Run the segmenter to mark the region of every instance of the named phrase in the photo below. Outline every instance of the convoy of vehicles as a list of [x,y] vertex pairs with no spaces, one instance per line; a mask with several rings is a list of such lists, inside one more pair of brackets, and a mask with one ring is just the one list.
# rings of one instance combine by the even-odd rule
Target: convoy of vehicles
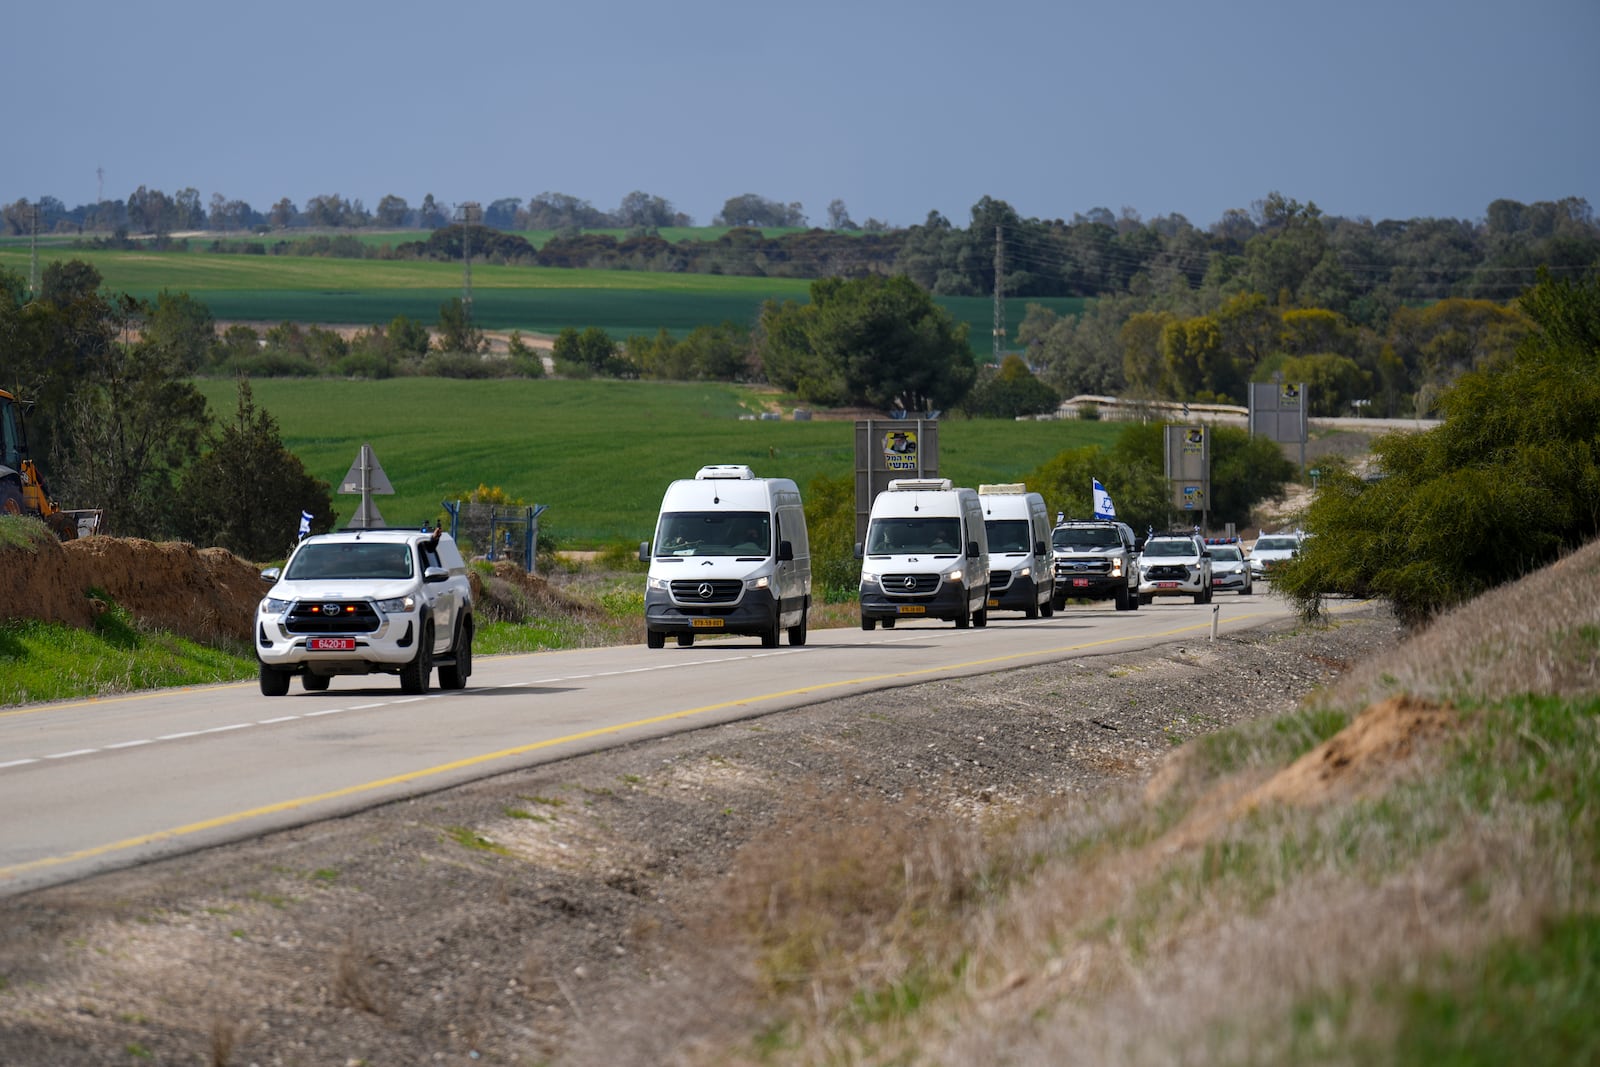
[[959,628],[987,626],[989,597],[989,548],[982,503],[975,489],[954,486],[949,479],[894,479],[872,502],[864,543],[856,545],[856,556],[862,559],[859,590],[861,628],[870,631],[881,621],[887,629],[903,618],[950,620]]
[[1202,538],[1196,533],[1170,533],[1147,538],[1142,549],[1139,565],[1140,575],[1138,596],[1141,603],[1148,604],[1156,597],[1192,596],[1194,604],[1208,603],[1212,597],[1212,562]]
[[1140,603],[1137,543],[1132,530],[1126,524],[1110,519],[1074,520],[1058,522],[1051,535],[1054,556],[1055,590],[1054,608],[1061,610],[1069,598],[1092,600],[1113,599],[1118,611],[1137,610]]
[[648,647],[661,648],[670,634],[680,646],[690,646],[700,634],[760,635],[764,647],[776,647],[785,631],[792,646],[805,645],[812,588],[809,544],[800,492],[792,479],[758,478],[746,465],[707,465],[692,478],[672,482],[664,495],[653,541],[641,543],[639,559],[649,564],[645,594],[645,621]]
[[1027,618],[1050,617],[1054,610],[1056,582],[1050,545],[1050,527],[1047,508],[1042,494],[1027,491],[1022,483],[980,484],[978,491],[983,508],[990,558],[988,610],[1021,610]]
[[465,563],[453,539],[436,527],[432,532],[397,529],[349,530],[305,537],[283,567],[264,570],[261,577],[273,584],[258,606],[255,639],[261,693],[282,697],[297,674],[308,692],[326,691],[335,675],[397,674],[405,693],[426,693],[436,666],[441,689],[463,689],[471,673],[475,622],[473,595]]

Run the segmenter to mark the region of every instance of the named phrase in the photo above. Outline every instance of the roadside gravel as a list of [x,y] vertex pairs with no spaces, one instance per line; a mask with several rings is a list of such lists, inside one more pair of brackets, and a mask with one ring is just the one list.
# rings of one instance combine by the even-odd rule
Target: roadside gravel
[[737,849],[796,815],[835,819],[912,796],[956,819],[982,819],[1068,795],[1088,796],[1146,779],[1169,752],[1201,733],[1288,710],[1354,663],[1397,640],[1398,626],[1384,610],[1371,606],[1327,626],[1277,626],[996,674],[921,684],[749,719],[554,763],[229,847],[210,850],[0,902],[0,1061],[19,1067],[139,1062],[161,1064],[665,1063],[677,1061],[715,1021],[715,998],[665,1011],[649,991],[695,966],[675,935],[716,899]]

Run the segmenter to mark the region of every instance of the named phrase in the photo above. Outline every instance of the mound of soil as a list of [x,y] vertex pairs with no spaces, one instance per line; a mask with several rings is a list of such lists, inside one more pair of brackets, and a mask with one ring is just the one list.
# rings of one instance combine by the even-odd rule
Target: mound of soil
[[0,619],[32,619],[85,627],[113,601],[146,625],[202,642],[224,639],[249,641],[253,616],[265,586],[256,567],[221,548],[198,548],[191,544],[94,536],[64,543],[45,536],[27,547],[0,546]]

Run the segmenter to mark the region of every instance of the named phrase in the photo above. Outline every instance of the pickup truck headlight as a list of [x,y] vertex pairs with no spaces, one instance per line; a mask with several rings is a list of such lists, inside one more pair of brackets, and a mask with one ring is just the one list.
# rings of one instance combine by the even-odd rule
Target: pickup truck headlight
[[280,613],[286,610],[290,604],[288,600],[269,597],[264,597],[260,603],[260,610],[269,613]]
[[376,605],[378,609],[386,613],[408,613],[414,611],[416,607],[416,599],[414,595],[408,595],[403,597],[383,600],[378,601]]
[[1120,558],[1116,558],[1111,561],[1110,568],[1110,575],[1113,577],[1123,577],[1123,560]]

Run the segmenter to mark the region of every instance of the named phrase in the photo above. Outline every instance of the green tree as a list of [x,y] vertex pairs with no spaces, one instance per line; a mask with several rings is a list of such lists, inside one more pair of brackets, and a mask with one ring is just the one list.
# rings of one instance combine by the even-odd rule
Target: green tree
[[146,316],[141,330],[144,343],[158,349],[161,357],[192,376],[212,363],[217,339],[215,321],[209,308],[186,292],[176,293],[162,290]]
[[559,333],[553,345],[552,356],[558,370],[570,376],[583,377],[596,376],[622,378],[637,377],[637,369],[627,359],[621,347],[600,327],[589,327],[582,331],[568,326]]
[[812,403],[849,403],[915,412],[954,406],[965,397],[977,375],[964,324],[959,324],[922,289],[905,276],[871,277],[849,280],[828,277],[811,283],[809,305],[769,304],[762,310],[761,357],[769,379]]
[[329,484],[311,476],[297,457],[284,448],[275,418],[254,404],[249,379],[241,376],[238,385],[238,405],[233,418],[205,436],[202,454],[184,471],[179,483],[179,505],[174,514],[177,533],[196,544],[221,546],[250,561],[281,559],[294,544],[303,510],[312,513],[311,532],[324,532],[332,527],[336,518]]
[[438,319],[436,346],[440,352],[474,354],[482,351],[486,344],[482,330],[472,323],[462,298],[452,297],[441,305]]
[[998,368],[984,368],[979,371],[977,381],[962,405],[963,410],[977,417],[1009,418],[1054,412],[1060,404],[1060,395],[1034,375],[1022,358],[1015,354],[1007,354]]
[[1518,301],[1533,326],[1511,357],[1465,373],[1440,398],[1443,423],[1426,433],[1385,435],[1373,443],[1383,478],[1369,483],[1345,469],[1330,469],[1307,513],[1307,529],[1315,533],[1279,585],[1307,613],[1315,613],[1326,594],[1389,598],[1400,617],[1414,623],[1541,566],[1600,533],[1600,274],[1581,282],[1554,280],[1543,271],[1539,282]]

